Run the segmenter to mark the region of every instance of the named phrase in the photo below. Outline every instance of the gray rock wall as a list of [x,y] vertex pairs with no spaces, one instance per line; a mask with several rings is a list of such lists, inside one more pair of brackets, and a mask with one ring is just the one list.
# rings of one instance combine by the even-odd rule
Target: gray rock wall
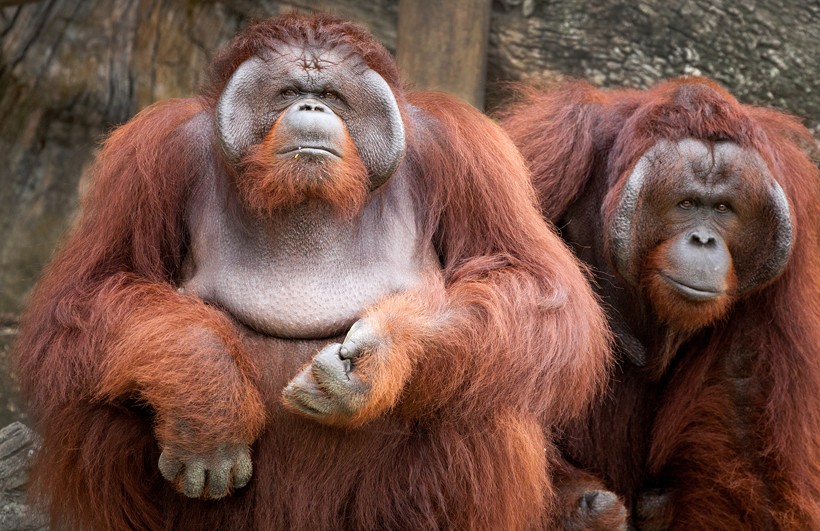
[[29,472],[39,444],[36,434],[18,421],[0,429],[0,530],[7,531],[38,531],[48,529],[47,520],[43,514],[32,508],[27,499],[25,489],[29,476]]
[[732,2],[719,0],[536,0],[531,17],[524,17],[522,0],[498,1],[491,28],[490,77],[500,79],[536,79],[561,74],[583,78],[602,86],[627,86],[646,88],[661,79],[687,74],[708,76],[716,79],[745,103],[774,106],[804,117],[809,126],[820,132],[820,83],[816,80],[820,69],[820,3],[816,0],[777,0]]

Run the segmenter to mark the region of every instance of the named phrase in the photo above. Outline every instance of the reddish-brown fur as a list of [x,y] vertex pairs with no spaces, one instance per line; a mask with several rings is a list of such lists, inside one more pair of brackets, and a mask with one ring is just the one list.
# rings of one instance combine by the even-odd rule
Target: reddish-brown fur
[[[694,78],[665,82],[647,91],[629,90],[602,91],[580,82],[566,82],[545,93],[526,89],[523,103],[508,110],[503,124],[530,163],[545,216],[560,227],[586,227],[585,241],[572,241],[578,254],[597,271],[601,291],[612,304],[633,312],[622,316],[644,342],[650,362],[672,344],[681,345],[659,364],[658,374],[644,373],[625,359],[611,380],[609,398],[596,407],[588,418],[571,429],[566,445],[572,460],[598,474],[636,510],[635,522],[645,529],[820,529],[820,256],[817,215],[820,210],[820,182],[817,169],[801,149],[812,137],[795,119],[772,110],[743,105],[712,81]],[[786,193],[792,211],[793,249],[786,271],[773,283],[735,301],[715,322],[718,312],[703,321],[672,324],[678,335],[665,343],[651,327],[653,310],[617,276],[599,251],[609,245],[604,236],[626,178],[640,156],[659,139],[678,140],[689,137],[711,141],[728,140],[759,153]],[[675,318],[675,304],[662,298],[654,303],[667,320]],[[660,487],[660,497],[641,496],[642,490]]]
[[[172,100],[153,105],[111,135],[98,158],[93,182],[77,225],[33,293],[16,348],[19,373],[44,442],[34,477],[37,492],[49,496],[52,518],[70,528],[125,529],[526,529],[540,526],[551,513],[553,488],[547,472],[553,449],[549,427],[579,416],[603,381],[609,354],[605,321],[575,259],[541,219],[523,161],[501,129],[469,106],[443,95],[403,92],[388,52],[356,26],[326,17],[289,16],[252,26],[215,59],[212,81],[201,99]],[[372,352],[360,368],[374,389],[359,415],[339,427],[323,425],[287,411],[280,402],[282,389],[327,341],[288,340],[262,336],[239,324],[230,315],[174,288],[187,247],[184,214],[202,169],[219,157],[216,145],[189,143],[185,127],[204,113],[212,114],[216,98],[235,67],[257,51],[283,40],[318,47],[348,46],[389,82],[401,107],[408,139],[404,164],[412,168],[414,201],[443,264],[443,291],[432,281],[425,289],[387,296],[366,312],[393,341],[388,352]],[[254,474],[249,485],[218,501],[198,501],[181,496],[158,472],[158,437],[184,452],[201,453],[227,437],[252,442]],[[385,202],[392,197],[375,190],[366,201]]]
[[[312,199],[317,199],[329,204],[336,213],[346,218],[354,217],[366,199],[368,190],[367,169],[356,151],[353,141],[346,134],[344,151],[349,154],[336,164],[328,164],[323,161],[312,161],[316,171],[321,173],[321,177],[312,176],[308,179],[297,169],[306,162],[298,160],[298,153],[293,159],[277,160],[277,154],[282,143],[277,134],[276,123],[263,142],[250,148],[248,153],[240,163],[241,171],[235,172],[234,181],[243,202],[260,215],[270,215],[277,209]],[[305,181],[318,184],[308,185]]]

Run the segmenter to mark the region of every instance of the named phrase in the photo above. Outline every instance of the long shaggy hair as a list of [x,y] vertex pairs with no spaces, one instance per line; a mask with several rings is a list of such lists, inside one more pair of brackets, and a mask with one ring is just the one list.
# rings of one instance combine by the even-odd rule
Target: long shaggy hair
[[369,190],[368,172],[349,135],[345,133],[345,144],[342,148],[343,158],[318,157],[297,152],[287,158],[278,155],[280,145],[276,133],[278,124],[274,125],[264,141],[251,147],[241,160],[233,178],[243,203],[260,215],[269,216],[277,209],[300,205],[313,199],[329,205],[341,218],[350,220],[358,214],[367,197]]
[[[609,337],[604,316],[577,261],[540,216],[524,162],[502,129],[471,107],[444,95],[418,93],[400,97],[397,70],[387,51],[357,26],[328,17],[290,15],[251,26],[216,57],[204,98],[158,102],[110,135],[96,161],[94,179],[78,222],[33,293],[16,346],[18,373],[44,441],[35,473],[35,490],[48,500],[53,522],[74,529],[134,530],[187,529],[325,530],[336,529],[534,529],[549,524],[557,507],[550,471],[554,460],[553,429],[584,412],[605,381],[610,362]],[[360,366],[374,387],[359,417],[346,426],[327,426],[285,410],[281,392],[328,340],[293,340],[257,335],[219,307],[177,290],[189,241],[186,213],[199,186],[214,174],[220,186],[236,178],[244,200],[258,212],[320,194],[338,206],[361,202],[360,167],[350,158],[347,169],[332,168],[331,189],[319,191],[294,179],[295,173],[270,174],[270,145],[251,154],[241,175],[231,176],[213,139],[214,104],[235,68],[250,56],[284,41],[312,48],[340,47],[361,56],[395,90],[405,124],[407,151],[395,178],[369,195],[378,223],[391,223],[388,205],[411,209],[441,264],[437,282],[415,290],[387,294],[364,312],[393,342]],[[249,484],[217,502],[182,497],[158,472],[159,444],[169,444],[197,455],[212,455],[227,438],[229,443],[252,442],[253,476]],[[407,194],[390,188],[407,185]]]
[[[642,488],[668,486],[671,503],[665,516],[645,523],[634,513],[636,523],[653,528],[694,529],[820,529],[820,297],[820,230],[815,217],[820,208],[820,174],[802,148],[813,145],[811,134],[795,118],[776,111],[741,104],[715,82],[700,78],[684,78],[659,84],[648,90],[600,90],[584,82],[566,81],[546,91],[524,89],[520,103],[505,110],[502,123],[528,161],[545,217],[559,225],[585,226],[588,239],[572,242],[593,266],[613,320],[630,319],[621,331],[619,345],[625,350],[636,344],[637,335],[650,363],[672,344],[671,356],[657,363],[663,372],[647,379],[647,372],[625,360],[612,378],[610,395],[568,433],[567,445],[574,460],[602,474],[606,482],[637,509]],[[783,274],[771,283],[731,301],[730,308],[714,308],[696,322],[661,295],[652,303],[653,288],[635,289],[618,276],[609,258],[608,231],[628,176],[641,156],[659,140],[677,141],[690,138],[711,142],[728,141],[758,153],[789,199],[793,235],[791,256]]]

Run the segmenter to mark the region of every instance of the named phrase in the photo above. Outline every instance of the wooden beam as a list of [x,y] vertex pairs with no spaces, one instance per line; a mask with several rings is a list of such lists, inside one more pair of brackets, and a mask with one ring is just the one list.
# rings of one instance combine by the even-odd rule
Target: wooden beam
[[487,54],[491,5],[491,0],[400,0],[399,8],[397,44],[397,61],[403,76],[419,88],[442,90],[460,97],[480,109],[483,107],[486,75]]

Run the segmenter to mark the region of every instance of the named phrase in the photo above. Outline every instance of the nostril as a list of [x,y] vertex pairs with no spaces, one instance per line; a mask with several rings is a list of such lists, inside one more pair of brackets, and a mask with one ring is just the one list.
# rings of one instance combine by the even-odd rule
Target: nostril
[[690,235],[690,242],[698,245],[710,247],[716,245],[716,240],[714,236],[713,236],[696,232]]
[[307,103],[302,103],[298,108],[299,111],[311,111],[324,112],[325,110],[323,106],[319,104]]

